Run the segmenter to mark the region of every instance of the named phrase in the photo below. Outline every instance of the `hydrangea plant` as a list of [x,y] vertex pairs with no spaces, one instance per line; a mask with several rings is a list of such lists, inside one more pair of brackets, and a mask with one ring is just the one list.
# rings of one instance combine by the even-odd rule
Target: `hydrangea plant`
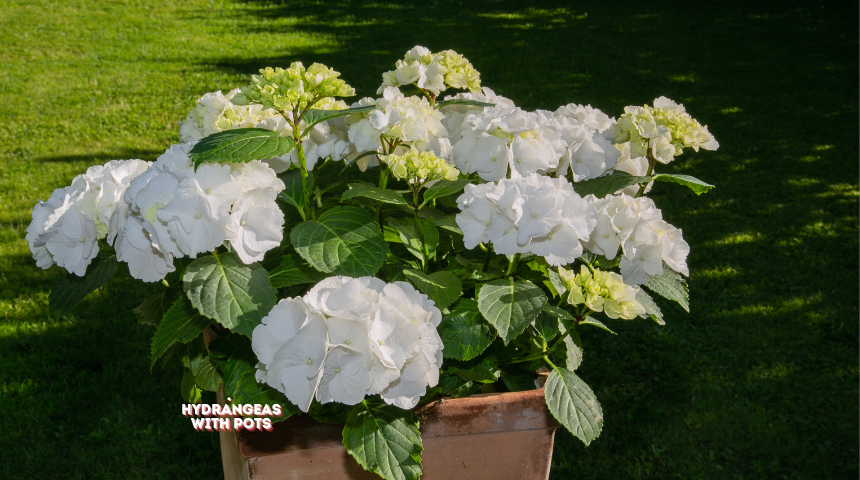
[[[355,95],[335,70],[319,64],[262,69],[243,89],[205,94],[181,124],[179,142],[154,161],[116,160],[91,168],[35,206],[26,238],[39,268],[57,265],[70,273],[51,290],[50,307],[63,314],[104,283],[124,261],[132,277],[164,287],[134,310],[139,320],[156,328],[151,344],[152,365],[176,356],[185,365],[181,396],[188,402],[200,402],[202,391],[220,391],[235,402],[280,404],[286,415],[308,414],[321,422],[343,422],[345,447],[364,468],[387,478],[417,478],[421,472],[421,436],[412,408],[443,396],[462,397],[477,393],[541,388],[539,370],[548,369],[544,392],[550,412],[586,445],[600,434],[604,416],[595,394],[575,372],[584,357],[578,330],[590,326],[612,331],[601,320],[649,318],[663,325],[663,316],[652,293],[689,309],[687,285],[689,244],[646,195],[655,181],[677,183],[701,194],[714,187],[691,176],[655,172],[688,149],[717,149],[715,138],[679,104],[662,96],[649,105],[627,107],[617,120],[588,105],[569,104],[552,111],[525,111],[480,83],[480,75],[466,58],[451,50],[435,53],[418,45],[383,76],[378,98],[363,98],[350,105],[337,98]],[[469,90],[440,98],[447,89]]]

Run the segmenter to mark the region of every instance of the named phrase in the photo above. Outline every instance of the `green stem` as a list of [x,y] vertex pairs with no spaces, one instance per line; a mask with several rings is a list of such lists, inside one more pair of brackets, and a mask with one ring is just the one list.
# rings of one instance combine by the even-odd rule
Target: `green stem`
[[[649,162],[649,167],[646,176],[650,177],[653,173],[654,168],[656,163],[656,159],[654,159],[650,151],[650,148],[646,147],[647,148],[646,153],[647,158]],[[639,189],[633,198],[639,198],[644,192],[649,182],[641,184]]]
[[421,238],[422,248],[422,269],[424,273],[427,273],[427,269],[429,261],[429,253],[427,248],[426,239],[424,231],[421,220],[419,215],[417,206],[416,205],[414,213],[415,224]]
[[548,356],[544,355],[543,358],[546,362],[553,370],[557,369],[557,367],[549,360]]
[[[379,182],[379,189],[386,189],[390,170],[386,164],[382,163],[381,166]],[[377,224],[382,225],[382,203],[376,206],[376,218]]]
[[528,356],[502,363],[500,366],[531,361],[540,359],[544,357],[544,353],[541,353]]
[[[490,262],[492,258],[492,254],[489,248],[485,248],[485,260],[483,265],[482,272],[486,273],[488,270]],[[480,245],[483,247],[483,244]]]

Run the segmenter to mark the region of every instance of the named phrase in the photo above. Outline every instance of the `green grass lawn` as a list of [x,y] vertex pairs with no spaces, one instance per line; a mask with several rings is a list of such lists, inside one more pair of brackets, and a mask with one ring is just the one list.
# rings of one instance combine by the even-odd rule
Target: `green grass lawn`
[[49,287],[66,272],[37,269],[23,240],[33,204],[91,165],[117,158],[153,159],[178,139],[178,125],[202,93],[239,86],[259,67],[319,61],[339,70],[361,97],[373,95],[383,72],[416,43],[437,50],[452,48],[466,55],[481,73],[484,84],[529,109],[587,102],[616,117],[625,105],[644,104],[663,94],[682,103],[721,141],[719,152],[686,153],[663,171],[692,174],[718,186],[701,198],[674,184],[657,184],[652,195],[669,222],[680,227],[691,246],[691,314],[665,304],[666,327],[645,321],[612,323],[619,336],[582,328],[587,357],[579,371],[601,399],[606,417],[602,436],[587,448],[563,430],[557,432],[552,479],[850,479],[858,476],[858,10],[857,2],[660,2],[591,2],[578,6],[556,2],[422,0],[403,4],[321,1],[153,0],[6,0],[0,19],[0,292],[0,478],[140,478],[213,479],[221,474],[217,434],[196,433],[180,414],[179,368],[148,372],[151,327],[137,324],[131,312],[148,288],[122,275],[61,319],[48,314]]

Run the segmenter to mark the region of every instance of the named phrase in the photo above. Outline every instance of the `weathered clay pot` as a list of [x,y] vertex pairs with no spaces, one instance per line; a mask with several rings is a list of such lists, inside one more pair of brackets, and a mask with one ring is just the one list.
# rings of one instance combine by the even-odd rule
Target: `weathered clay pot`
[[[431,480],[453,479],[494,480],[513,478],[527,480],[548,479],[555,430],[559,425],[546,408],[543,389],[523,392],[482,394],[458,399],[446,398],[432,402],[416,410],[424,445],[422,479]],[[225,480],[317,479],[322,480],[362,479],[379,480],[378,476],[364,470],[346,451],[342,444],[342,424],[322,424],[302,415],[277,423],[272,432],[220,431],[220,438]]]

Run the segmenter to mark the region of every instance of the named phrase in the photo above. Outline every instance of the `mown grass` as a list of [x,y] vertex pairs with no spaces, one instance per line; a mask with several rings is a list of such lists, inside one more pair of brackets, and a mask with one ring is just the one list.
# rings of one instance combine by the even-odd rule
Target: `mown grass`
[[48,291],[63,272],[35,268],[23,238],[33,204],[89,166],[115,158],[153,158],[178,139],[178,124],[202,93],[239,86],[256,68],[317,61],[333,66],[363,95],[373,95],[381,73],[414,44],[463,52],[481,72],[484,83],[526,108],[553,108],[569,102],[589,103],[615,116],[625,105],[645,103],[662,94],[681,102],[719,138],[720,151],[685,155],[664,170],[695,175],[719,187],[700,198],[676,185],[658,184],[653,195],[668,221],[682,228],[690,246],[692,314],[667,305],[665,328],[644,322],[615,322],[616,337],[583,328],[586,356],[580,372],[602,401],[607,420],[601,437],[588,448],[560,430],[553,460],[552,478],[820,479],[858,477],[858,8],[856,2],[719,2],[714,4],[619,2],[573,6],[566,2],[466,2],[430,0],[400,3],[208,0],[162,1],[8,1],[0,12],[0,121],[0,371],[0,478],[218,478],[220,458],[216,434],[195,433],[179,413],[177,370],[148,372],[149,327],[138,325],[130,311],[148,289],[122,275],[61,320],[47,314]]

